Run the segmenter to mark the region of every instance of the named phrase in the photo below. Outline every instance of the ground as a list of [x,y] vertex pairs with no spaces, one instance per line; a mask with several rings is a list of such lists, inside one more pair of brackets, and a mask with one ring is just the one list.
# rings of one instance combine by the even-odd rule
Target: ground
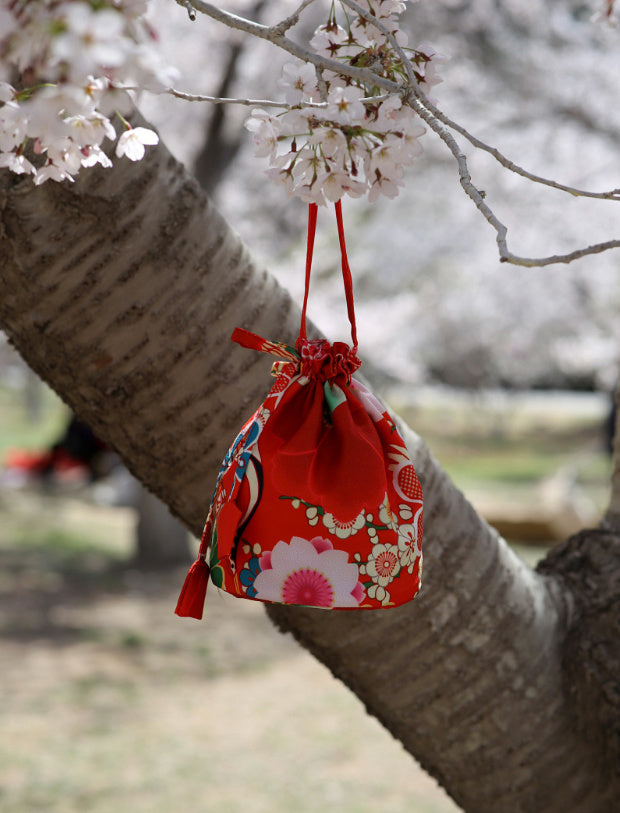
[[[131,509],[92,506],[83,493],[0,490],[0,809],[5,813],[110,813],[174,813],[181,811],[232,813],[250,808],[255,813],[377,813],[449,813],[458,809],[376,721],[367,716],[358,700],[309,655],[270,625],[260,604],[228,598],[210,587],[204,622],[178,618],[172,613],[185,569],[148,573],[132,565],[135,515]],[[469,411],[462,404],[449,409],[436,399],[428,406],[399,404],[467,495],[483,494],[496,505],[506,499],[535,509],[541,484],[559,470],[571,472],[569,488],[600,510],[604,506],[609,465],[600,437],[605,403],[563,412],[557,399],[551,401],[550,417],[489,409],[478,398]],[[11,444],[37,446],[57,433],[64,420],[56,408],[44,410],[45,421],[30,425],[15,395],[0,387],[0,452]],[[546,549],[532,546],[519,549],[531,563]]]
[[210,592],[204,622],[178,618],[172,613],[184,570],[147,574],[129,566],[134,518],[130,510],[86,507],[80,499],[29,493],[4,496],[0,502],[0,660],[2,667],[0,710],[0,808],[7,813],[84,813],[126,813],[172,813],[185,809],[234,813],[248,808],[257,813],[314,813],[318,810],[345,813],[448,813],[458,809],[376,721],[367,716],[358,700],[294,642],[274,630],[260,605]]

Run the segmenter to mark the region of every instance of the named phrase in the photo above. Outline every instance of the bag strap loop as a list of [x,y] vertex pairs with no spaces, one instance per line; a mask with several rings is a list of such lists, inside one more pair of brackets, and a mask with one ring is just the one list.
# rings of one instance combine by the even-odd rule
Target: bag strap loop
[[[352,277],[346,250],[342,213],[341,202],[337,200],[335,207],[341,255],[341,262],[348,316],[351,327],[352,347],[354,354],[357,350],[358,344],[355,315]],[[310,284],[312,261],[318,209],[317,204],[309,203],[305,288],[301,319],[299,339],[306,339],[306,315]]]

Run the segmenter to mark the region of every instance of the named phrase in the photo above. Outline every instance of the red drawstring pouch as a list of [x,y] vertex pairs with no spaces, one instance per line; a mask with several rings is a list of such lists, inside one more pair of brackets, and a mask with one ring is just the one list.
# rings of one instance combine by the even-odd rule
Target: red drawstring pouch
[[261,601],[330,609],[375,609],[396,607],[414,598],[419,589],[422,569],[422,488],[402,437],[384,406],[353,375],[359,366],[351,274],[347,260],[340,203],[335,204],[348,314],[352,333],[352,345],[306,338],[306,317],[317,210],[316,204],[310,204],[305,292],[299,337],[294,347],[264,339],[237,327],[231,339],[244,347],[274,355],[275,382],[265,400],[241,429],[222,463],[202,537],[198,558],[189,571],[176,608],[177,615],[201,618],[208,578],[219,588],[238,597]]

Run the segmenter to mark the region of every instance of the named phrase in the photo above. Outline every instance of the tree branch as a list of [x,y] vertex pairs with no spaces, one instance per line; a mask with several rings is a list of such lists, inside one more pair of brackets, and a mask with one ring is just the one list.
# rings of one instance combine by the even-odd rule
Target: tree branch
[[[403,86],[379,76],[371,70],[366,68],[357,68],[326,57],[322,57],[309,49],[302,46],[280,33],[278,24],[270,27],[254,22],[225,11],[203,0],[190,0],[196,10],[229,27],[268,41],[301,60],[312,64],[323,70],[328,70],[338,74],[344,75],[378,87],[390,93],[399,93],[403,91]],[[174,0],[180,5],[184,5],[184,0]]]
[[525,267],[541,267],[553,264],[562,263],[566,264],[583,257],[604,252],[611,249],[620,247],[620,240],[613,240],[588,246],[566,254],[560,254],[537,258],[522,257],[514,254],[509,250],[507,241],[508,227],[500,221],[491,208],[485,203],[484,196],[473,184],[469,171],[466,157],[452,135],[414,98],[407,101],[418,114],[444,142],[454,157],[458,166],[460,183],[466,193],[496,232],[496,240],[499,252],[500,262]]
[[562,184],[532,173],[516,164],[506,157],[496,148],[490,146],[469,132],[464,127],[448,117],[432,103],[430,99],[420,90],[419,86],[413,84],[410,90],[434,117],[448,127],[466,138],[474,147],[490,154],[497,162],[510,171],[538,184],[545,185],[570,194],[576,197],[582,197],[620,201],[620,188],[601,193],[588,191]]
[[[444,142],[457,162],[460,182],[465,192],[495,231],[500,262],[525,267],[540,267],[561,263],[567,264],[581,258],[620,247],[620,238],[591,245],[566,253],[535,258],[516,255],[508,248],[508,227],[501,222],[472,181],[465,155],[448,128],[460,134],[476,148],[489,154],[504,168],[536,184],[547,186],[576,197],[620,201],[620,189],[599,193],[580,189],[548,179],[526,170],[506,157],[496,148],[490,146],[444,114],[421,90],[416,80],[411,63],[391,32],[354,0],[342,0],[344,5],[354,11],[384,34],[402,61],[407,73],[407,82],[401,84],[382,77],[370,69],[354,67],[320,55],[286,37],[284,32],[297,23],[300,15],[314,0],[305,0],[290,17],[272,26],[263,25],[225,11],[203,0],[175,0],[180,6],[189,2],[196,10],[229,27],[268,41],[300,60],[313,64],[319,72],[326,70],[352,78],[392,94],[400,95],[404,103],[410,106]],[[195,97],[202,100],[217,102],[215,98]],[[250,99],[236,102],[251,104]],[[271,101],[267,106],[278,106]],[[234,100],[222,100],[223,104]]]

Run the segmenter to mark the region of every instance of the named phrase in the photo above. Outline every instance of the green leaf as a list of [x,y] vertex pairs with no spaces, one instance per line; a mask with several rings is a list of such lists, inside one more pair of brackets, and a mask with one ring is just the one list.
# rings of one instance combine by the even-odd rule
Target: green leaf
[[213,568],[212,568],[210,573],[212,582],[214,583],[217,588],[222,588],[224,580],[224,571],[219,565]]

